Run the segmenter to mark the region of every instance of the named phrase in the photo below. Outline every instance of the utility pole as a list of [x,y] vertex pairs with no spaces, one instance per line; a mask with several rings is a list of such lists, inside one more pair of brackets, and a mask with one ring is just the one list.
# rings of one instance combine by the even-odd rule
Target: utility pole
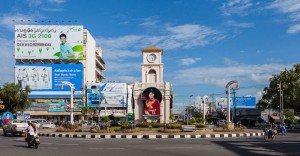
[[277,87],[279,90],[280,106],[279,105],[280,108],[280,117],[282,121],[284,120],[283,117],[283,94],[282,85],[281,80],[279,84],[276,85],[279,87]]

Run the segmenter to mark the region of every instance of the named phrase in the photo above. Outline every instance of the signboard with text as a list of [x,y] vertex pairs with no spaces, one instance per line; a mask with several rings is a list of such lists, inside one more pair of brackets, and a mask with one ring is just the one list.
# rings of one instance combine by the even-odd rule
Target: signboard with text
[[84,59],[83,46],[83,26],[65,25],[15,25],[15,59],[66,59],[71,60],[73,59],[80,60]]
[[62,89],[62,82],[65,81],[71,82],[75,86],[74,95],[75,98],[82,95],[82,85],[83,71],[82,73],[83,68],[82,64],[16,64],[15,67],[15,83],[20,85],[23,89],[27,84],[32,90],[29,97],[36,98],[48,96],[57,97],[64,95],[69,98],[70,94],[70,87],[65,85]]

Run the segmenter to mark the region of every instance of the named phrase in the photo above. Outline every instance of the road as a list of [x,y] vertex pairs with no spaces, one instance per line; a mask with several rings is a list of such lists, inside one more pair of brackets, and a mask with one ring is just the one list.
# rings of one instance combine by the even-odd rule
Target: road
[[21,155],[40,156],[64,156],[69,155],[76,156],[93,155],[108,156],[112,155],[129,156],[141,155],[144,156],[152,156],[156,155],[161,156],[183,156],[210,155],[214,156],[223,155],[221,156],[246,155],[300,155],[300,130],[294,130],[285,135],[278,135],[274,141],[264,141],[262,137],[236,138],[200,139],[156,139],[152,140],[148,139],[88,139],[62,138],[56,138],[40,137],[41,143],[39,149],[33,149],[27,148],[27,145],[22,137],[8,137],[0,136],[0,156],[17,156]]

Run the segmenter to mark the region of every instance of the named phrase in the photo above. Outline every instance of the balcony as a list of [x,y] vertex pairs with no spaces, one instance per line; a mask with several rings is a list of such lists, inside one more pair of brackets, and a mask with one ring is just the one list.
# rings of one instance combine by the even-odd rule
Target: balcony
[[97,68],[95,69],[99,68],[103,70],[105,70],[105,64],[101,63],[96,57],[95,61],[96,59],[96,66]]

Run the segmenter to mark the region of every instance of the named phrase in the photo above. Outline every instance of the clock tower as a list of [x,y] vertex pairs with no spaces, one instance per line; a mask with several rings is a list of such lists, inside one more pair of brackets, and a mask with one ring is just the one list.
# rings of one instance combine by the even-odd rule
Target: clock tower
[[163,66],[164,68],[162,61],[163,50],[159,48],[153,47],[155,46],[150,46],[150,47],[142,49],[143,58],[142,71],[142,83],[162,83],[163,81]]

